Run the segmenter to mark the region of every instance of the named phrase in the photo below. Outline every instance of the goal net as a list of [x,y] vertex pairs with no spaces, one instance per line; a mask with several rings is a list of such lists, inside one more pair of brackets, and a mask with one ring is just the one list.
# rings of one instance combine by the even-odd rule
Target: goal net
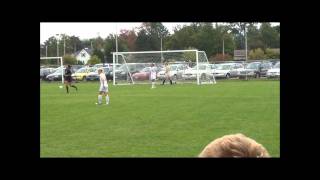
[[[173,83],[189,83],[206,84],[210,84],[215,83],[215,79],[213,73],[214,65],[209,63],[205,52],[196,50],[172,50],[168,51],[151,51],[129,52],[113,52],[113,85],[145,84],[150,83],[150,69],[152,64],[154,65],[157,74],[156,78],[156,82],[161,83],[166,79],[165,83],[170,83],[169,77]],[[168,64],[169,72],[166,74],[165,65],[167,62]]]

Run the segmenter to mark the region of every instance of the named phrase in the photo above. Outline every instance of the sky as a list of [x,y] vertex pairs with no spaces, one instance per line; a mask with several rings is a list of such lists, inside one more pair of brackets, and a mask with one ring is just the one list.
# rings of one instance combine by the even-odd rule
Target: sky
[[[143,23],[136,23],[132,22],[130,23],[40,23],[40,43],[41,43],[45,42],[48,38],[52,36],[56,36],[56,34],[66,34],[70,36],[78,36],[81,40],[83,39],[87,39],[94,38],[99,36],[103,38],[105,38],[110,34],[115,32],[119,33],[121,29],[128,29],[130,30],[134,28],[138,27]],[[171,23],[162,22],[163,24],[169,31],[172,34],[175,27],[179,25],[182,27],[184,25],[188,25],[191,23],[179,23],[169,22]],[[271,23],[272,26],[280,24],[281,23]]]

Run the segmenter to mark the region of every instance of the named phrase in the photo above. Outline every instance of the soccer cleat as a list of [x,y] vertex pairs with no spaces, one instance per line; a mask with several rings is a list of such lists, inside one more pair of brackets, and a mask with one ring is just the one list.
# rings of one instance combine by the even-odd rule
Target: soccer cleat
[[99,105],[103,105],[101,103],[97,103],[97,102],[94,104]]

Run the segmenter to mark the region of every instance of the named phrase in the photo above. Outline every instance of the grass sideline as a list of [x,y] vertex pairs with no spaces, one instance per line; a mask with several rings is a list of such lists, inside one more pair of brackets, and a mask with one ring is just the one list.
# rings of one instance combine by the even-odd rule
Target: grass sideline
[[70,94],[66,94],[64,89],[59,89],[59,83],[41,83],[40,106],[40,157],[196,157],[207,144],[214,139],[230,133],[242,133],[254,139],[265,146],[273,157],[280,157],[280,81],[257,80],[243,81],[239,80],[221,81],[214,85],[203,85],[199,86],[194,84],[157,86],[157,89],[150,89],[150,85],[109,86],[111,105],[95,106],[97,99],[98,82],[76,83],[80,91],[76,92],[72,89]]

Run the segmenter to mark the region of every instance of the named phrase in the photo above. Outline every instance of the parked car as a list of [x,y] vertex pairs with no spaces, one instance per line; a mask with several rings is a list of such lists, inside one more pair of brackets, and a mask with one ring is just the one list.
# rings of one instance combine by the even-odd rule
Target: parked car
[[[150,68],[152,67],[145,67],[145,68],[141,70],[142,71],[133,74],[132,76],[133,80],[149,80],[150,74]],[[158,67],[154,66],[156,67],[156,72],[158,72],[162,69],[159,67]]]
[[64,67],[62,70],[61,66],[60,68],[55,69],[55,72],[48,75],[47,75],[45,80],[52,81],[61,81],[62,79],[62,71],[66,70],[65,69]]
[[[186,71],[184,70],[191,68],[186,64],[173,64],[171,65],[170,66],[170,70],[169,74],[170,78],[174,79],[172,80],[182,79],[182,74]],[[161,80],[165,79],[166,78],[165,75],[165,69],[163,68],[162,70],[157,73],[157,77]]]
[[268,70],[266,76],[269,78],[280,78],[280,62],[279,62],[275,64],[272,68]]
[[[212,78],[213,74],[213,70],[215,69],[215,65],[213,64],[200,64],[198,65],[199,75],[200,79]],[[186,71],[182,74],[182,78],[185,80],[192,80],[197,79],[197,66],[195,66],[195,67],[184,70]]]
[[40,71],[40,79],[45,80],[47,76],[47,75],[51,74],[55,72],[56,68],[41,68]]
[[[97,69],[93,72],[88,73],[86,77],[86,80],[89,81],[94,81],[99,80],[99,78],[98,69],[101,69],[99,68],[95,68]],[[107,67],[102,67],[103,70],[106,75],[111,68]],[[109,79],[107,78],[107,80],[111,80]]]
[[71,65],[71,66],[75,73],[78,69],[85,67],[84,66],[84,65]]
[[75,80],[86,80],[86,76],[91,72],[93,72],[97,69],[93,67],[84,67],[79,69],[74,73],[72,75],[72,79]]
[[247,64],[246,68],[240,72],[239,77],[239,78],[252,77],[259,78],[265,76],[266,76],[268,70],[272,68],[272,63],[267,61],[263,62],[254,62]]
[[[101,63],[99,64],[95,64],[93,67],[97,68],[106,67],[110,68],[113,67],[113,63],[103,63],[105,64]],[[117,68],[121,66],[121,64],[115,64]]]
[[227,78],[227,79],[231,77],[237,77],[239,76],[241,71],[244,70],[244,66],[242,64],[238,63],[225,63],[221,64],[216,64],[216,68],[214,70],[213,74],[215,78]]
[[142,70],[142,69],[146,67],[146,65],[141,63],[126,63],[128,64],[124,64],[120,66],[121,67],[115,69],[115,78],[118,80],[128,80],[129,76],[130,78],[129,73],[131,74],[131,75]]

